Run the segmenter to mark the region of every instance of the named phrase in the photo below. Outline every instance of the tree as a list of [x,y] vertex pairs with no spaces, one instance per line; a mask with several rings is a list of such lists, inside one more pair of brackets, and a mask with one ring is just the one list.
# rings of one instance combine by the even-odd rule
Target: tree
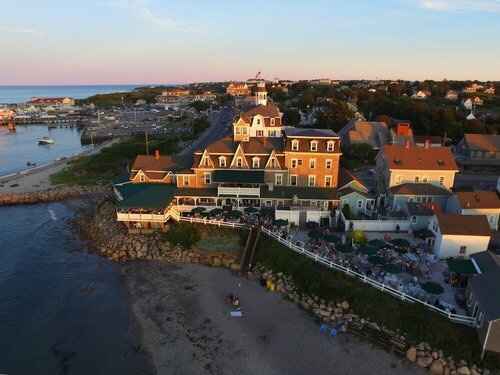
[[351,218],[351,213],[350,206],[347,202],[342,209],[342,212],[345,218],[345,219],[350,220]]
[[210,107],[210,103],[205,101],[197,100],[198,101],[194,101],[189,105],[194,108],[199,112],[204,111],[205,111]]
[[375,121],[379,122],[383,122],[390,126],[391,122],[391,117],[387,115],[378,115],[375,119]]
[[344,101],[334,101],[326,104],[327,111],[317,113],[316,118],[315,127],[322,128],[331,129],[335,131],[339,131],[352,117],[354,113],[347,105]]
[[299,106],[303,109],[308,109],[313,107],[315,103],[315,98],[312,92],[308,91],[308,92],[303,93],[299,99]]
[[282,119],[284,124],[287,125],[296,126],[300,124],[301,120],[301,117],[300,112],[294,109],[287,109],[283,112],[283,116]]
[[377,154],[377,151],[373,149],[372,145],[365,143],[361,143],[357,144],[351,144],[351,156],[359,161],[364,164],[372,164]]

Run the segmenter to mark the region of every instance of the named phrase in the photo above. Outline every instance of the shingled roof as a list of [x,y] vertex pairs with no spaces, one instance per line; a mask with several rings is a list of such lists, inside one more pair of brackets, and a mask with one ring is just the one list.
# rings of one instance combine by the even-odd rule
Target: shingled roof
[[393,186],[388,190],[394,195],[415,195],[438,196],[449,196],[452,194],[449,190],[444,187],[428,183],[405,183],[398,185]]
[[469,208],[472,209],[500,209],[500,200],[496,192],[457,192],[456,194],[462,208],[465,209]]
[[467,143],[470,150],[479,151],[483,151],[496,152],[500,151],[500,135],[472,134],[465,134],[465,139]]
[[431,147],[427,148],[423,147],[411,147],[387,145],[382,149],[385,155],[390,169],[411,170],[435,170],[458,171],[456,163],[449,147]]
[[440,231],[443,235],[488,236],[492,234],[486,215],[466,215],[444,214],[437,213],[436,216],[439,225]]

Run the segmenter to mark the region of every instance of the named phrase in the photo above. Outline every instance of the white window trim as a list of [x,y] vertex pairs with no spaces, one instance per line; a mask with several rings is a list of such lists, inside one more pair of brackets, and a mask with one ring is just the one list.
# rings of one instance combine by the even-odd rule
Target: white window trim
[[190,180],[189,176],[183,176],[183,186],[189,186]]
[[237,157],[236,160],[236,165],[238,168],[243,167],[243,158],[241,157]]
[[[325,178],[325,187],[333,187],[332,186],[332,176],[330,175],[326,175]],[[327,181],[329,178],[330,182],[329,180],[329,186],[327,185]]]
[[220,156],[219,159],[219,166],[222,167],[226,167],[227,163],[226,165],[227,160],[226,157],[222,156]]
[[335,148],[335,144],[334,141],[331,140],[327,142],[327,152],[333,152]]
[[265,207],[272,207],[272,201],[268,201],[270,200],[266,201],[265,202]]
[[318,147],[318,141],[313,140],[312,142],[311,140],[310,147],[310,151],[314,152],[317,151]]
[[363,208],[363,200],[358,199],[357,202],[357,208],[360,209],[358,208]]
[[256,157],[255,156],[252,160],[252,167],[255,168],[260,168],[260,158]]
[[413,224],[417,223],[418,218],[416,217],[418,216],[411,216],[411,223]]
[[[290,177],[290,186],[298,186],[298,175],[294,175],[296,174],[288,176]],[[292,177],[295,177],[295,184],[292,184]]]
[[145,182],[145,175],[141,172],[139,176],[140,183],[141,182]]
[[[333,160],[331,159],[326,159],[325,164],[325,169],[332,169],[333,164]],[[330,163],[330,166],[328,166],[328,163]]]
[[[281,174],[275,174],[275,185],[278,186],[282,186],[283,184],[283,175]],[[278,185],[278,178],[280,179],[280,183]]]
[[[314,175],[308,175],[308,187],[315,187],[316,185],[316,176]],[[315,182],[311,185],[311,181]]]
[[291,161],[291,168],[297,168],[298,166],[298,159],[296,158],[292,158]]
[[316,169],[316,159],[314,158],[310,159],[309,160],[309,168],[312,169]]
[[294,151],[298,151],[299,147],[299,141],[297,140],[293,140],[291,146],[291,150]]
[[[209,172],[205,172],[204,175],[204,180],[205,184],[211,184],[212,182],[212,174]],[[208,179],[208,183],[207,181]]]

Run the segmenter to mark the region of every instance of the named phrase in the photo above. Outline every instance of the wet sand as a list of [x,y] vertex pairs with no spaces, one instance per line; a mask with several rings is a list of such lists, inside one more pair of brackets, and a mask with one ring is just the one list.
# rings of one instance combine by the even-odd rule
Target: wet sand
[[[428,372],[409,363],[406,359],[388,352],[350,334],[342,333],[333,339],[319,333],[319,326],[311,316],[283,298],[281,294],[268,292],[255,281],[240,277],[228,270],[220,268],[209,268],[197,265],[179,265],[157,262],[131,262],[124,265],[121,270],[130,296],[132,309],[143,331],[143,349],[150,352],[157,374],[395,374],[423,374]],[[223,302],[229,292],[240,298],[243,310],[243,318],[230,318],[230,307]]]

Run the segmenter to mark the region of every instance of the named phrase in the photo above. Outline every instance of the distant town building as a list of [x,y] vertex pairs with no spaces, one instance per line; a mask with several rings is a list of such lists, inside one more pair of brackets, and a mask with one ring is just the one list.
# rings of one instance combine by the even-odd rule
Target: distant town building
[[65,98],[61,97],[49,98],[42,98],[32,97],[32,99],[26,104],[31,105],[37,107],[44,107],[53,106],[57,107],[64,106],[74,106],[76,101],[72,98],[65,97]]
[[457,158],[457,162],[461,170],[483,172],[500,173],[500,135],[471,134],[469,133],[464,135],[464,139],[457,144],[457,151],[459,155]]
[[491,86],[486,89],[484,91],[485,94],[495,94],[495,87],[493,86]]
[[458,100],[458,93],[456,91],[452,90],[448,90],[445,96],[445,99],[450,100]]
[[410,98],[423,100],[427,99],[427,96],[424,91],[419,91],[415,93]]
[[231,82],[228,86],[226,90],[227,94],[234,96],[246,96],[250,95],[250,89],[247,84],[248,83],[243,83]]

